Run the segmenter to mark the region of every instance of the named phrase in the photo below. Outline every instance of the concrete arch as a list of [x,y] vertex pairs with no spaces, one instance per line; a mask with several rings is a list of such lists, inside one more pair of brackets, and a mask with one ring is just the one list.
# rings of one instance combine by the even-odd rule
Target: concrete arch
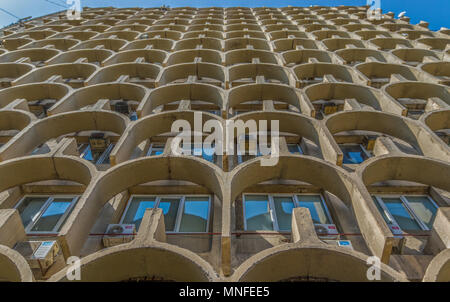
[[16,251],[5,246],[0,244],[0,282],[33,282],[34,280],[33,274],[27,262],[23,256]]
[[280,83],[293,86],[295,81],[293,76],[290,72],[290,70],[284,67],[279,65],[263,63],[257,64],[239,64],[229,67],[228,70],[230,86],[236,86],[242,84],[247,84],[257,82],[256,78],[259,76],[263,76],[266,82],[271,82]]
[[[66,156],[62,157],[54,157],[34,156],[10,160],[0,163],[0,192],[2,192],[13,187],[33,182],[56,179],[73,181],[86,186],[90,184],[97,172],[95,166],[76,157],[70,157]],[[30,170],[37,172],[34,173],[29,173]],[[14,170],[14,174],[10,172]]]
[[341,100],[350,99],[354,99],[358,102],[360,106],[365,105],[379,111],[384,111],[401,115],[405,110],[403,106],[395,100],[388,99],[380,90],[371,87],[349,83],[341,83],[333,82],[331,83],[321,83],[309,86],[304,90],[306,95],[311,103],[317,100],[323,99],[328,100],[336,99]]
[[[167,244],[155,244],[154,246],[144,247],[129,247],[126,245],[122,245],[106,249],[95,253],[83,258],[80,266],[81,281],[86,282],[110,282],[125,281],[136,278],[155,277],[162,280],[186,282],[209,282],[218,280],[216,274],[208,263],[197,255],[187,250]],[[48,280],[49,282],[68,281],[66,275],[66,269],[64,269],[54,275]]]
[[0,91],[0,108],[7,106],[13,102],[18,99],[24,99],[28,102],[44,99],[56,99],[57,101],[63,98],[69,94],[73,89],[69,86],[64,84],[54,83],[41,83],[39,84],[28,84],[7,88]]
[[[358,252],[349,250],[342,248],[323,245],[304,245],[287,244],[276,247],[261,252],[253,256],[239,266],[232,277],[233,281],[251,282],[266,281],[272,282],[300,278],[316,280],[355,282],[368,281],[367,276],[367,272],[370,266],[367,263],[367,256]],[[399,273],[385,264],[381,264],[381,281],[408,281]]]
[[424,282],[450,282],[450,249],[445,249],[433,258],[433,259],[428,266],[423,279]]
[[259,101],[268,100],[284,102],[297,108],[302,113],[306,115],[311,115],[312,106],[304,100],[300,93],[300,91],[290,86],[279,84],[248,84],[235,87],[229,90],[228,95],[227,111],[232,108],[244,102],[257,100]]
[[22,130],[35,120],[37,118],[32,114],[28,112],[20,110],[0,110],[0,130]]
[[[150,137],[171,131],[172,123],[178,120],[185,120],[189,122],[193,131],[195,111],[170,111],[147,116],[140,119],[129,127],[119,140],[116,146],[111,153],[110,157],[111,159],[111,166],[128,160],[135,149],[141,142]],[[205,121],[213,119],[222,122],[221,118],[213,114],[202,112],[202,119]]]
[[281,179],[300,180],[324,189],[338,196],[347,206],[351,206],[351,191],[352,181],[346,172],[341,168],[316,158],[309,156],[294,156],[280,155],[278,164],[275,166],[260,166],[260,159],[258,158],[248,161],[236,167],[231,171],[230,182],[231,200],[234,201],[237,196],[246,188],[252,185],[275,178]]
[[363,76],[354,69],[348,66],[340,65],[329,63],[307,63],[296,66],[292,69],[296,78],[297,82],[297,87],[302,87],[308,84],[308,78],[322,77],[325,75],[332,75],[335,79],[339,81],[359,84],[364,85],[367,83]]
[[58,137],[65,134],[80,131],[94,130],[105,131],[110,131],[118,134],[122,134],[127,126],[128,122],[127,118],[119,113],[108,111],[98,110],[100,111],[83,111],[64,113],[42,119],[35,122],[29,125],[5,145],[0,153],[0,161],[6,160],[15,157],[23,156],[27,154],[43,143],[50,139]]
[[[224,205],[228,201],[233,202],[236,198],[245,188],[258,183],[272,179],[281,179],[300,180],[323,189],[335,195],[346,204],[346,206],[352,209],[360,230],[367,245],[373,254],[378,256],[385,264],[388,260],[387,251],[389,244],[392,234],[375,206],[371,197],[364,186],[358,179],[354,178],[346,171],[342,168],[322,160],[309,156],[279,155],[278,162],[275,166],[260,166],[260,158],[252,159],[238,166],[231,171],[227,188],[229,188],[229,199],[224,199]],[[223,210],[224,232],[231,228],[231,223],[227,216],[227,210]]]
[[401,82],[390,84],[381,89],[394,99],[403,98],[408,98],[428,100],[430,98],[438,98],[449,106],[450,106],[450,88],[443,85],[421,82],[410,82],[412,81],[405,82]]
[[263,63],[278,64],[277,58],[275,54],[271,52],[266,50],[248,49],[235,49],[237,50],[232,50],[225,53],[225,65],[228,66],[243,63],[252,63],[253,58],[257,58]]
[[[60,233],[66,240],[65,255],[77,255],[80,251],[88,235],[90,230],[95,223],[97,214],[99,213],[106,202],[116,195],[131,187],[144,183],[159,180],[178,180],[189,181],[206,188],[221,200],[223,199],[223,173],[220,168],[205,160],[197,158],[193,156],[177,156],[159,157],[146,157],[133,160],[120,164],[106,171],[98,178],[90,184],[67,220]],[[195,175],[191,171],[196,171]]]
[[129,83],[106,83],[104,84],[100,84],[89,86],[75,90],[74,92],[62,99],[51,108],[48,112],[49,115],[52,115],[64,112],[75,111],[87,106],[96,104],[101,99],[106,99],[110,100],[123,99],[135,101],[141,103],[148,99],[148,92],[143,86]]
[[28,58],[30,62],[42,61],[46,61],[52,58],[60,53],[60,51],[53,49],[25,49],[23,50],[18,50],[9,52],[0,56],[0,63],[14,62],[23,58]]
[[111,39],[109,38],[97,39],[97,35],[94,39],[84,41],[70,48],[70,50],[92,49],[96,47],[101,46],[105,48],[116,52],[117,51],[121,48],[128,43],[128,41],[123,39]]
[[155,84],[154,82],[162,68],[157,65],[146,63],[119,63],[102,68],[98,70],[89,77],[86,81],[86,85],[91,85],[109,82],[114,82],[118,80],[122,76],[128,76],[128,82],[130,78],[136,77],[144,80],[140,80],[143,85],[149,88],[153,88]]
[[48,65],[68,63],[73,63],[81,59],[85,60],[89,63],[101,65],[115,53],[111,50],[107,49],[80,49],[78,50],[73,50],[62,53],[54,57],[46,62]]
[[218,106],[220,110],[224,110],[226,103],[226,92],[222,89],[216,86],[207,84],[197,83],[189,83],[185,84],[175,84],[168,86],[161,86],[151,91],[146,102],[141,103],[137,110],[139,116],[145,116],[151,114],[156,107],[170,103],[175,101],[188,100],[202,101],[214,104]]
[[396,156],[384,156],[377,158],[372,158],[361,164],[356,171],[357,175],[361,177],[362,181],[366,186],[377,182],[387,180],[405,180],[430,185],[446,191],[450,191],[450,164],[447,162],[435,159],[431,159],[418,156],[410,155],[406,157]]
[[306,49],[301,50],[291,50],[281,53],[286,65],[287,64],[296,65],[310,62],[310,59],[315,59],[320,62],[331,63],[333,62],[333,54],[330,52],[322,50]]
[[433,111],[425,114],[419,119],[424,123],[433,131],[435,131],[443,129],[450,129],[450,112],[449,108],[444,110]]
[[327,129],[323,128],[319,121],[305,115],[288,112],[276,111],[269,112],[265,111],[260,111],[256,112],[252,112],[243,114],[232,118],[232,120],[241,120],[245,122],[249,120],[253,120],[257,122],[261,120],[265,120],[269,121],[274,120],[279,120],[279,131],[284,132],[297,134],[310,140],[318,146],[321,152],[322,158],[331,163],[339,163],[342,159],[342,153]]
[[345,111],[328,116],[324,121],[326,126],[333,135],[342,131],[361,130],[378,132],[393,136],[410,144],[424,155],[432,158],[441,159],[450,159],[450,150],[443,145],[439,139],[435,137],[417,121],[394,114],[375,111]]
[[122,51],[117,53],[113,55],[103,62],[103,66],[107,66],[115,64],[124,63],[128,63],[135,62],[138,58],[140,61],[142,57],[145,60],[141,63],[163,64],[168,54],[165,51],[153,49],[149,50],[143,49],[139,49],[135,50]]
[[[61,32],[51,37],[54,38],[62,38],[69,37],[72,39],[83,41],[89,40],[90,39],[99,34],[97,32],[89,31],[70,31],[69,33],[67,32]],[[69,21],[71,20],[60,20],[63,21]],[[73,20],[71,21],[76,21],[77,20]]]
[[216,64],[208,63],[183,63],[181,64],[173,65],[166,68],[159,75],[157,80],[158,86],[170,84],[176,81],[178,82],[183,81],[188,81],[189,76],[194,76],[201,79],[207,83],[209,83],[225,88],[227,83],[227,74],[225,70],[222,66]]
[[222,56],[221,52],[215,50],[209,49],[189,49],[187,50],[181,50],[172,52],[168,57],[165,63],[167,66],[185,63],[190,63],[194,62],[197,58],[201,58],[201,62],[213,63],[218,65],[222,65]]
[[365,62],[367,58],[372,57],[381,62],[387,63],[389,59],[388,54],[384,52],[373,49],[363,48],[349,48],[347,49],[341,49],[336,51],[335,53],[342,58],[345,62],[350,63]]
[[12,86],[31,83],[43,82],[47,81],[50,77],[57,76],[61,76],[63,80],[74,78],[75,79],[81,78],[82,82],[68,83],[70,85],[74,88],[78,88],[83,86],[83,81],[84,81],[92,74],[97,70],[97,66],[93,64],[85,63],[67,63],[61,64],[52,65],[35,69],[29,72],[21,77],[17,79],[12,82]]
[[174,50],[177,51],[181,50],[194,49],[199,45],[201,45],[203,50],[204,49],[210,49],[220,51],[222,51],[222,40],[217,38],[213,38],[207,37],[209,38],[189,38],[178,41],[176,43],[174,46]]
[[122,47],[120,50],[121,51],[125,50],[144,49],[148,48],[150,46],[154,49],[162,50],[167,51],[171,51],[173,47],[174,43],[174,41],[170,39],[160,38],[159,39],[155,38],[152,38],[148,39],[139,40],[131,42],[130,42]]
[[17,48],[18,49],[40,48],[43,48],[49,45],[53,45],[55,49],[57,49],[61,51],[66,51],[72,47],[80,43],[80,41],[75,39],[57,38],[48,38],[50,39],[46,39],[37,41],[31,40],[32,42],[26,44]]

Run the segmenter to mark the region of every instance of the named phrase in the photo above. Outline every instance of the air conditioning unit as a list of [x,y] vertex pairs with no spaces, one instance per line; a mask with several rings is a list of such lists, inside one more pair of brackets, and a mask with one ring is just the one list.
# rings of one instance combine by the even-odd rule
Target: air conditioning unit
[[338,231],[335,225],[333,224],[315,224],[315,229],[318,236],[322,239],[328,239],[333,240],[338,239],[339,235]]
[[355,250],[354,249],[352,245],[351,241],[347,240],[324,240],[324,242],[331,245],[335,245],[335,246],[347,248],[351,250]]
[[26,259],[30,266],[30,267],[37,278],[42,278],[48,270],[57,260],[61,260],[64,264],[64,259],[62,253],[60,253],[60,248],[57,241],[26,241],[24,242],[20,242],[15,245],[14,249],[20,253]]
[[95,132],[97,133],[92,133],[90,137],[89,138],[89,142],[92,151],[105,151],[109,144],[109,139],[107,138],[105,138],[105,134],[100,132]]
[[105,247],[109,247],[125,243],[131,242],[135,238],[136,230],[134,224],[109,224],[106,233],[103,237],[103,243]]
[[334,104],[324,104],[322,109],[325,115],[329,115],[337,112],[338,110],[338,106]]
[[124,101],[119,101],[114,105],[115,109],[115,111],[123,114],[128,115],[129,113],[130,112],[128,103]]

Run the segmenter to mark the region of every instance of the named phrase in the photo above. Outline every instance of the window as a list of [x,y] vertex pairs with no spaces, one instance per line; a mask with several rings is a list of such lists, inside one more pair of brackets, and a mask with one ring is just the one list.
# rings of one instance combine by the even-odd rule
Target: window
[[341,144],[339,145],[343,153],[343,163],[346,164],[359,164],[366,160],[371,156],[370,154],[362,145],[358,144]]
[[161,144],[152,143],[149,148],[147,153],[146,156],[154,156],[163,154],[164,150],[164,146],[165,145]]
[[304,153],[301,147],[300,148],[300,144],[287,144],[289,152],[293,154],[304,154]]
[[91,144],[80,144],[78,148],[79,154],[80,152],[80,157],[89,161],[90,161],[95,164],[109,164],[110,162],[110,158],[109,156],[111,152],[115,145],[114,143],[110,143],[106,149],[107,150],[101,151],[93,151],[90,145]]
[[139,228],[146,209],[151,208],[161,208],[163,212],[166,232],[182,232],[196,233],[207,232],[209,228],[210,204],[210,196],[174,196],[166,195],[162,196],[132,196],[129,202],[120,223],[127,224],[135,224],[137,231]]
[[373,197],[380,212],[388,225],[397,225],[403,230],[415,231],[422,230],[431,230],[438,207],[434,201],[428,196],[376,196]]
[[78,196],[27,196],[20,201],[16,207],[20,215],[26,231],[28,233],[53,233],[58,232],[78,199]]
[[202,158],[210,162],[215,163],[216,159],[215,149],[214,145],[208,148],[202,146],[201,144],[198,148],[195,144],[191,144],[191,155]]
[[296,195],[276,194],[272,195],[244,194],[243,198],[244,224],[245,230],[264,230],[287,231],[291,231],[291,220],[293,208],[298,207],[304,207],[309,209],[314,224],[333,224],[332,220],[325,203],[321,195],[310,195],[308,194]]
[[[235,147],[236,152],[238,161],[238,165],[246,161],[254,158],[257,157],[263,156],[263,153],[260,144],[258,144],[258,139],[257,141],[256,136],[251,136],[247,135],[246,134],[245,139],[241,138]],[[271,147],[270,140],[268,137],[268,139],[264,147],[264,148],[268,149],[268,154],[265,155],[271,154]],[[241,149],[241,144],[244,145],[244,152],[241,152],[240,147]],[[256,148],[256,154],[254,154],[255,150]]]

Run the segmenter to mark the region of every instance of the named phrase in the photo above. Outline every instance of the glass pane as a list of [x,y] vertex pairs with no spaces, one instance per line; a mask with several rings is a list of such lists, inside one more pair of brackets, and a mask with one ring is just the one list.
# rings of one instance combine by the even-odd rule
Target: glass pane
[[159,205],[159,207],[163,210],[165,226],[166,231],[170,232],[175,231],[175,226],[180,200],[180,198],[161,198]]
[[42,207],[48,199],[48,197],[26,197],[23,201],[18,207],[17,209],[21,217],[23,224],[25,228],[29,225],[29,223],[33,221],[39,212]]
[[87,149],[84,149],[82,154],[82,158],[87,160],[89,161],[93,161],[94,159],[90,146],[89,144],[86,148]]
[[300,207],[304,207],[309,209],[312,219],[315,224],[331,224],[331,222],[327,214],[321,199],[321,195],[297,195]]
[[164,146],[157,145],[153,145],[152,144],[151,149],[149,156],[153,156],[160,155],[162,154],[164,150]]
[[421,230],[419,225],[413,218],[404,205],[400,198],[382,198],[383,201],[391,214],[399,225],[401,229],[406,230]]
[[245,217],[247,224],[247,230],[273,230],[273,225],[269,209],[269,203],[267,195],[249,195],[245,197],[245,201],[244,205],[245,209]]
[[388,225],[392,225],[392,222],[388,217],[384,210],[374,196],[373,198],[372,196],[372,200],[373,199],[375,204],[377,207],[377,208]]
[[186,197],[184,205],[183,214],[181,220],[179,232],[206,232],[209,213],[209,197]]
[[344,156],[343,161],[344,164],[357,164],[361,163],[367,159],[368,159],[368,157],[360,145],[340,145],[340,147],[342,151]]
[[292,198],[293,197],[274,197],[274,205],[279,229],[283,231],[289,231],[291,230],[292,212],[294,205]]
[[429,229],[432,229],[432,227],[437,209],[435,205],[431,202],[429,198],[425,196],[408,196],[406,197],[411,207],[416,215],[420,218],[422,222],[426,224]]
[[290,153],[295,154],[303,154],[299,145],[297,144],[288,144],[288,149]]
[[123,220],[123,224],[135,224],[136,230],[138,230],[144,216],[146,209],[150,208],[154,208],[155,204],[155,197],[134,197],[131,201],[126,214]]
[[66,212],[69,208],[72,202],[73,198],[55,198],[38,220],[30,231],[39,231],[48,232],[53,231],[58,222],[61,218]]

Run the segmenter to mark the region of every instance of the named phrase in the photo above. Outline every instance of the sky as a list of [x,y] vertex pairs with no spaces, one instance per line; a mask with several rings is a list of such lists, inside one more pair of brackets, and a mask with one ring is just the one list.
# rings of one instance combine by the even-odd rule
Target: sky
[[[365,5],[367,0],[80,0],[82,6],[97,7],[105,6],[126,7],[157,7],[164,4],[172,7],[183,6],[208,7],[209,6],[246,6],[250,7],[265,6],[272,6],[279,7],[291,5],[296,6],[320,5],[327,6],[352,5]],[[393,11],[396,15],[403,11],[407,11],[406,15],[411,18],[411,23],[416,24],[421,20],[430,22],[430,29],[434,30],[438,30],[442,27],[450,28],[450,0],[380,0],[383,12]],[[0,21],[0,28],[18,20],[1,10],[5,9],[11,13],[21,18],[30,16],[37,17],[59,11],[64,9],[66,0],[0,0]]]

